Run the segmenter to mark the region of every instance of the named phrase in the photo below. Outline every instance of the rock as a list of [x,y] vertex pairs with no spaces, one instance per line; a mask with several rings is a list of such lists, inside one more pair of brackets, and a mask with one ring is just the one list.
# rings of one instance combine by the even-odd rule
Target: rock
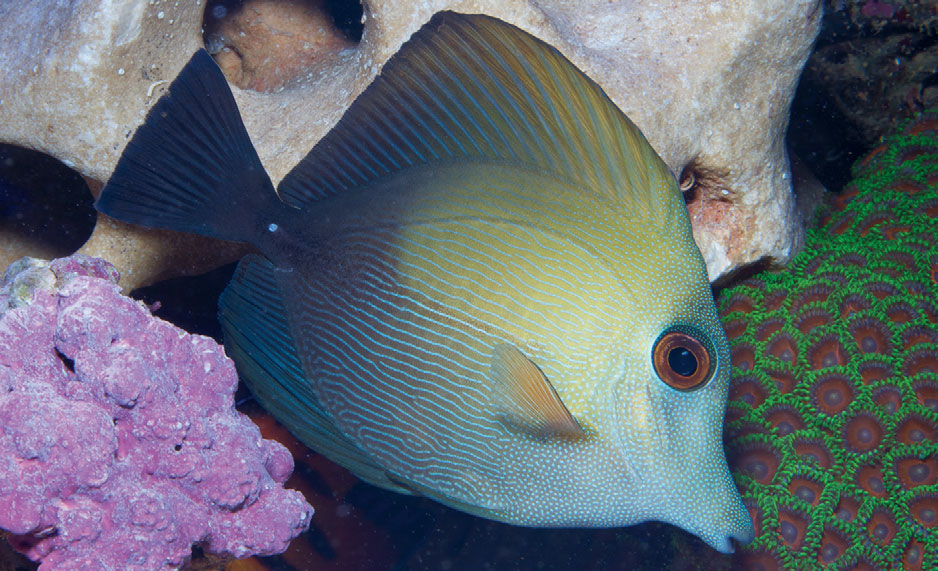
[[190,558],[192,545],[199,544],[207,551],[234,557],[282,553],[294,537],[308,528],[313,510],[299,492],[282,487],[293,471],[292,456],[282,444],[262,438],[258,428],[233,407],[238,378],[233,364],[212,339],[188,334],[150,314],[142,304],[119,294],[115,268],[102,260],[78,255],[48,263],[29,259],[13,264],[0,285],[0,478],[0,524],[14,548],[48,568],[154,569],[183,566]]
[[[518,25],[555,46],[596,81],[641,129],[687,189],[694,230],[713,280],[758,259],[784,263],[802,243],[802,219],[795,202],[784,139],[793,90],[819,25],[821,10],[817,0],[738,0],[730,4],[699,0],[646,3],[591,0],[575,3],[561,1],[425,0],[418,3],[389,0],[368,1],[361,41],[356,44],[330,24],[322,6],[279,10],[286,0],[247,0],[240,15],[219,24],[209,41],[233,83],[255,89],[234,89],[248,130],[275,183],[327,132],[401,44],[437,11],[445,9],[486,13]],[[202,46],[203,10],[212,19],[227,5],[136,0],[115,4],[101,0],[78,0],[68,3],[7,3],[0,10],[5,25],[0,37],[0,140],[49,153],[96,181],[106,181],[130,135],[194,50]],[[107,251],[132,286],[148,283],[167,270],[204,271],[235,256],[212,242],[163,245],[163,239],[144,239],[145,230],[100,223],[84,253],[100,254],[104,243],[126,244],[123,252]],[[174,264],[179,252],[200,251],[200,259]]]

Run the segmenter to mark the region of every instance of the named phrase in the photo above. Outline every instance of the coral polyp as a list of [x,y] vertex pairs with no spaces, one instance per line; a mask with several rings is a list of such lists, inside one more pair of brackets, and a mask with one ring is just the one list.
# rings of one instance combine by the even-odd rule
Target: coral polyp
[[759,275],[721,293],[719,302],[730,341],[734,366],[725,436],[734,476],[756,525],[757,539],[736,555],[735,566],[772,568],[885,569],[927,569],[938,568],[938,113],[928,113],[888,140],[855,167],[853,183],[821,209],[816,227],[808,232],[805,249],[785,271]]

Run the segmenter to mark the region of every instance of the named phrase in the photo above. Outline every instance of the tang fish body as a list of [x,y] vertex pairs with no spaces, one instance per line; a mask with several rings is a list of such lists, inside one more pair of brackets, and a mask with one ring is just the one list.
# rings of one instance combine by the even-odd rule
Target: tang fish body
[[470,513],[520,525],[610,527],[657,519],[681,526],[722,551],[732,551],[731,539],[750,541],[753,527],[729,474],[720,436],[730,370],[728,348],[680,192],[665,165],[636,128],[589,79],[552,48],[508,24],[486,17],[442,12],[410,39],[336,126],[274,190],[250,144],[225,80],[204,51],[192,59],[134,136],[97,204],[100,211],[131,222],[253,243],[261,251],[243,259],[219,306],[227,349],[259,401],[302,440],[376,486],[425,495]]

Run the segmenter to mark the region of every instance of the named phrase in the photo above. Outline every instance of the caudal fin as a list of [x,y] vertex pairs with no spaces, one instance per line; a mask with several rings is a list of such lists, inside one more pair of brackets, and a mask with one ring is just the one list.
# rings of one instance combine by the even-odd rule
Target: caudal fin
[[249,138],[225,77],[207,52],[199,50],[192,57],[159,101],[153,106],[127,146],[96,204],[96,208],[107,215],[132,224],[196,233],[232,241],[253,241],[267,213],[279,204],[270,181]]

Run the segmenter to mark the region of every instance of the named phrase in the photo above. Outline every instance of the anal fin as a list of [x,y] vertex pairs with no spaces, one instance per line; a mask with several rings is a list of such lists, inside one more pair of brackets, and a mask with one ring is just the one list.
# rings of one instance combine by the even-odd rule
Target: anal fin
[[563,403],[556,391],[542,371],[515,346],[503,343],[495,346],[490,374],[492,380],[495,397],[503,409],[503,417],[510,424],[537,437],[549,437],[554,436],[572,438],[586,437],[584,430]]
[[259,255],[249,255],[242,259],[232,280],[220,300],[219,317],[224,330],[226,352],[235,362],[239,373],[261,405],[303,442],[351,471],[369,483],[403,493],[410,492],[385,477],[385,471],[371,457],[335,426],[331,414],[322,407],[301,364],[287,319],[287,314],[273,264]]
[[413,480],[398,476],[388,471],[385,476],[391,481],[413,494],[430,498],[456,509],[476,516],[499,521],[509,521],[506,515],[507,507],[503,504],[497,503],[493,500],[487,501],[476,499],[469,501],[419,483]]

